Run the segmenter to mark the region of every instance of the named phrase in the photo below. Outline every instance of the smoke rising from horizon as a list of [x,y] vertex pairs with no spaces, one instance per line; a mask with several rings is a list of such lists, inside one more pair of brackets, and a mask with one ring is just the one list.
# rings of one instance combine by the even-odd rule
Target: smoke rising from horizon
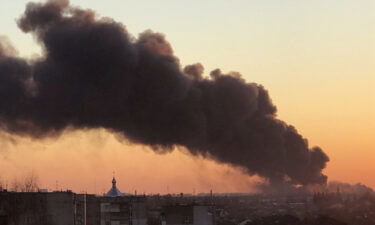
[[1,41],[0,46],[0,127],[10,133],[38,138],[57,136],[66,129],[104,128],[115,133],[132,142],[150,146],[157,152],[172,151],[175,146],[184,146],[190,153],[242,168],[250,175],[256,174],[267,179],[271,184],[282,183],[307,185],[325,183],[327,178],[322,172],[329,160],[328,156],[318,147],[309,148],[307,140],[298,133],[294,127],[276,118],[276,109],[263,85],[246,82],[239,73],[224,74],[218,69],[211,72],[209,79],[203,75],[204,67],[198,63],[182,68],[170,45],[162,34],[147,30],[135,38],[128,33],[123,24],[116,22],[109,18],[98,18],[93,11],[70,6],[68,0],[51,0],[44,3],[28,3],[25,12],[18,22],[20,29],[35,36],[44,51],[44,56],[31,62],[17,56],[11,46]]

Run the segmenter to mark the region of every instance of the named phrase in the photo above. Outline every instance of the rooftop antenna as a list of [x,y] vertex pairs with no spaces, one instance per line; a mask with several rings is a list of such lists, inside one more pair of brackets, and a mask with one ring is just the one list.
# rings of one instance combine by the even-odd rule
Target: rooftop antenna
[[96,194],[96,175],[94,178],[94,194]]

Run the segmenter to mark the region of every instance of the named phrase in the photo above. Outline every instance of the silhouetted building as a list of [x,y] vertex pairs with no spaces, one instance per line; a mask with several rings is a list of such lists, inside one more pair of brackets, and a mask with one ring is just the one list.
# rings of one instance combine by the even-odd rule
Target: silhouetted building
[[41,193],[43,192],[34,193],[10,192],[4,191],[0,193],[0,224],[3,225],[45,225],[75,225],[75,194],[71,192],[57,192]]
[[196,205],[193,204],[189,205],[172,205],[163,207],[162,225],[213,225],[214,221],[213,220],[213,214],[211,211],[211,206]]
[[145,197],[125,196],[116,188],[116,181],[113,177],[111,190],[104,196],[99,196],[87,194],[76,194],[70,191],[64,192],[10,192],[4,191],[0,192],[0,225],[94,225],[147,225]]

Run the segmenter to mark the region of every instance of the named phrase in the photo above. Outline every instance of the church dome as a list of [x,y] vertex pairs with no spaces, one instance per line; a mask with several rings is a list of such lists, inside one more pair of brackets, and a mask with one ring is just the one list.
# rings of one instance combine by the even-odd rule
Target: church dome
[[113,177],[112,182],[112,187],[107,193],[105,196],[108,197],[117,197],[124,196],[124,195],[116,186],[116,181],[115,177]]

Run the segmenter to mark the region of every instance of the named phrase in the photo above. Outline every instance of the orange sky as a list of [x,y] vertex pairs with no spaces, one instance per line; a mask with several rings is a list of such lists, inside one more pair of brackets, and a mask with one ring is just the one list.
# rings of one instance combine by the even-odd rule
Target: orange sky
[[113,170],[118,181],[118,186],[123,192],[132,193],[136,190],[140,193],[164,193],[168,191],[172,193],[189,192],[208,192],[212,189],[218,192],[226,192],[247,191],[251,190],[251,184],[258,179],[248,177],[237,170],[225,165],[219,165],[211,160],[195,157],[191,157],[177,150],[172,153],[156,154],[146,147],[129,144],[119,140],[114,136],[102,130],[79,131],[68,133],[58,140],[34,141],[18,138],[15,143],[3,142],[3,158],[1,159],[0,170],[4,172],[2,177],[3,183],[10,185],[15,176],[20,179],[31,171],[39,176],[41,187],[53,190],[57,189],[71,189],[77,192],[87,191],[91,193],[103,193],[110,188]]

